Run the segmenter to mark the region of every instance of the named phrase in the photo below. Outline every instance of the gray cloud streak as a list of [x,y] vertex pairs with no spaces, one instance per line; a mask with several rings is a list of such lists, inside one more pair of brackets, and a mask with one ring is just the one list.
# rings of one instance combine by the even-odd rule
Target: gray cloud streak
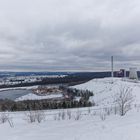
[[71,0],[67,1],[63,0],[14,0],[6,0],[4,1],[0,0],[0,70],[39,71],[85,71],[110,70],[110,56],[114,54],[116,61],[115,69],[122,68],[129,68],[131,65],[140,68],[140,27],[139,29],[140,21],[139,17],[140,13],[139,9],[140,5],[140,0],[103,0],[105,1],[97,0]]

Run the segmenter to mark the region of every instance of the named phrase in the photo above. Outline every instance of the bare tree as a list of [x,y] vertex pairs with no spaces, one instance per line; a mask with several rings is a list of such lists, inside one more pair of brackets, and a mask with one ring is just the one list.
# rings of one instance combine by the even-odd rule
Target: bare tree
[[78,109],[75,116],[75,120],[80,120],[81,117],[81,113]]
[[36,120],[36,116],[35,111],[28,111],[30,112],[25,112],[26,120],[30,123],[34,123]]
[[0,116],[0,123],[4,123],[8,122],[10,126],[10,127],[14,127],[12,119],[13,118],[8,115],[10,114],[3,112],[5,113],[1,113]]
[[72,115],[71,110],[67,110],[67,114],[69,121],[71,119]]
[[39,123],[41,123],[44,119],[45,121],[45,113],[43,111],[37,110],[39,111],[30,111],[25,113],[26,117],[26,119],[29,123],[33,123],[37,121]]
[[38,110],[40,111],[36,111],[35,113],[35,117],[38,123],[40,123],[45,120],[45,116],[46,118],[44,111]]
[[0,116],[0,123],[4,123],[7,122],[7,121],[9,117],[10,116],[5,113],[1,113]]
[[118,107],[118,110],[120,115],[123,116],[131,109],[131,105],[134,100],[134,96],[132,94],[132,89],[128,87],[124,86],[125,87],[121,86],[118,93],[115,95],[115,101]]
[[92,113],[91,112],[91,108],[89,106],[88,110],[88,114]]
[[65,111],[62,111],[61,116],[62,120],[65,120],[66,116],[66,115]]
[[103,122],[104,121],[106,120],[106,116],[107,116],[105,112],[103,111],[101,111],[100,114],[100,118]]

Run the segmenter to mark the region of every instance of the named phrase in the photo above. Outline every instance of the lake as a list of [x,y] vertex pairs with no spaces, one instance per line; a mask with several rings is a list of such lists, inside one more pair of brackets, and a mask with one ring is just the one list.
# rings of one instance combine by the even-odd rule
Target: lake
[[32,93],[32,91],[31,90],[19,89],[15,90],[14,88],[14,90],[10,90],[0,91],[0,99],[6,99],[15,100],[15,99],[27,94]]

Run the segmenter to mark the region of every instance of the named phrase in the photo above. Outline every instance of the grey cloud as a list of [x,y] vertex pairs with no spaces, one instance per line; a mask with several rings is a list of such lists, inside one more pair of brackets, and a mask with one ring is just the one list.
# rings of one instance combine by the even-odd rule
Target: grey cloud
[[1,21],[0,30],[0,66],[1,70],[40,71],[84,71],[105,70],[109,70],[110,66],[110,56],[114,54],[115,60],[115,68],[118,69],[122,67],[136,66],[136,67],[140,68],[139,63],[140,55],[139,57],[140,49],[139,50],[140,42],[140,27],[139,29],[140,20],[138,17],[140,13],[139,6],[140,2],[137,0],[132,1],[128,0],[123,1],[119,0],[114,1],[110,0],[103,1],[99,0],[86,0],[88,1],[81,0],[73,1],[75,0],[68,1],[50,0],[26,0],[19,2],[19,0],[13,0],[12,2],[7,0],[4,1],[0,0],[0,23]]

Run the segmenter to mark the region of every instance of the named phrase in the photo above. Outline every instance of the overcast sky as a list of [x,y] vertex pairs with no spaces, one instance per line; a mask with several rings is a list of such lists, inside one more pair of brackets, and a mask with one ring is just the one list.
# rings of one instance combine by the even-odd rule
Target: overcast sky
[[0,71],[8,70],[9,71],[95,71],[110,70],[110,58],[113,54],[115,58],[115,69],[123,68],[136,67],[140,70],[140,0],[0,0]]

